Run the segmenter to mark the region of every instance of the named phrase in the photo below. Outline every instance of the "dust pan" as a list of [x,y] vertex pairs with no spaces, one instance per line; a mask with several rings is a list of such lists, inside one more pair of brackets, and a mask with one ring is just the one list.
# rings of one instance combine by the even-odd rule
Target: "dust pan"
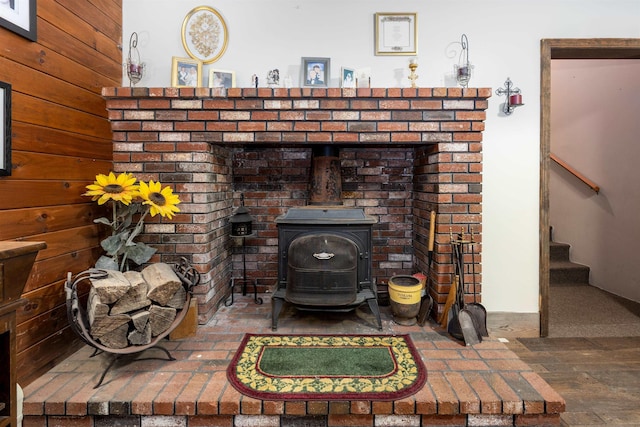
[[465,309],[467,309],[472,317],[476,326],[479,335],[483,337],[487,337],[489,336],[487,328],[487,313],[485,307],[481,304],[476,302],[477,300],[476,286],[475,269],[475,255],[473,233],[473,228],[471,232],[472,267],[473,287],[474,302],[465,305]]

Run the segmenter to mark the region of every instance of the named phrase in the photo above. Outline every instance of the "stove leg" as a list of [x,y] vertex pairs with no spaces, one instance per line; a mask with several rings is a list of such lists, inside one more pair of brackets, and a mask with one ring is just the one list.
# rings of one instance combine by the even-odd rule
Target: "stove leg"
[[280,297],[276,297],[275,294],[272,297],[272,330],[277,330],[277,325],[279,316],[284,304],[284,299]]
[[382,326],[381,317],[378,304],[376,299],[372,298],[367,300],[369,307],[372,312],[376,317],[378,325],[378,330],[382,331],[383,327]]

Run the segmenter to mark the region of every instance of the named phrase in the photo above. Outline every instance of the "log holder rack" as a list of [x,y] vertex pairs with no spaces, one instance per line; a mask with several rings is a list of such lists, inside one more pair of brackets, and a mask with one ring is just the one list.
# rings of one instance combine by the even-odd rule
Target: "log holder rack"
[[[89,279],[99,279],[108,275],[107,270],[92,268],[79,273],[72,281],[72,273],[68,273],[65,285],[67,313],[69,322],[72,329],[81,339],[84,343],[94,348],[91,358],[103,353],[111,355],[111,359],[102,373],[94,389],[100,387],[109,370],[120,360],[127,357],[132,361],[155,360],[166,360],[171,361],[176,360],[167,349],[160,345],[159,341],[163,339],[175,329],[182,321],[188,312],[192,296],[192,288],[200,282],[200,273],[183,257],[179,263],[173,266],[174,271],[181,281],[186,291],[186,299],[184,305],[168,329],[156,336],[150,343],[143,345],[132,345],[125,348],[116,349],[105,346],[93,339],[89,331],[90,327],[86,309],[80,304],[77,289],[78,284]],[[164,352],[167,358],[156,357],[134,358],[132,356],[154,347]]]

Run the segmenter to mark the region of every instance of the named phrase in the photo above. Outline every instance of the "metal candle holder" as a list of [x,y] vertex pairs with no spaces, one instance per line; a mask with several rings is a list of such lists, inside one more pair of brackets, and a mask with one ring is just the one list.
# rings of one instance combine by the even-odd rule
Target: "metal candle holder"
[[130,81],[130,87],[136,84],[143,78],[144,68],[145,64],[141,62],[139,52],[137,48],[138,36],[136,32],[132,32],[130,39],[128,55],[126,67],[128,77]]
[[504,88],[498,88],[495,93],[500,96],[506,95],[506,101],[503,108],[504,114],[509,115],[512,113],[515,108],[523,105],[521,91],[518,87],[513,87],[513,84],[509,78],[506,79]]
[[461,45],[462,49],[460,53],[460,57],[459,64],[455,65],[454,68],[455,73],[457,82],[464,88],[467,88],[471,75],[472,66],[469,60],[469,49],[468,40],[466,34],[462,34],[461,39]]

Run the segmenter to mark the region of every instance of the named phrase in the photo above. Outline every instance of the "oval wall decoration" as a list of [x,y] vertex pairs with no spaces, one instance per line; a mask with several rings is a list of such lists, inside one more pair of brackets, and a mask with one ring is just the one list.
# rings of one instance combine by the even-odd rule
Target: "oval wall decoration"
[[212,63],[219,59],[224,53],[226,49],[228,41],[228,33],[226,24],[219,12],[212,8],[207,6],[199,6],[190,11],[185,18],[182,25],[182,42],[186,52],[191,57],[206,63]]

